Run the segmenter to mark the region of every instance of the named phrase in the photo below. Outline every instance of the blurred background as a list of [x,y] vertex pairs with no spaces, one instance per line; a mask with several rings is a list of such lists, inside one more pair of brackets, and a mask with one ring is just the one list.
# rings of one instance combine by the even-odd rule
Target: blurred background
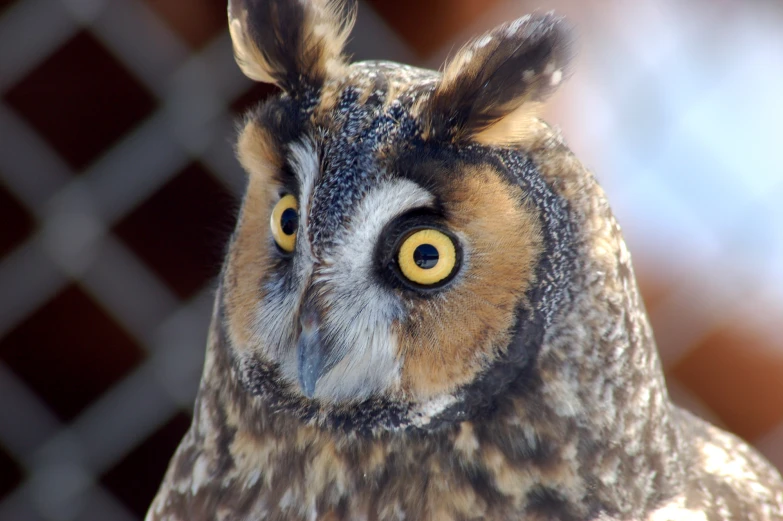
[[[233,61],[223,0],[0,0],[0,521],[141,520],[173,452],[187,427],[200,374],[214,283],[245,179],[231,151],[238,114],[273,91],[245,80]],[[349,49],[357,59],[391,59],[435,68],[469,37],[530,11],[555,9],[568,16],[580,34],[580,57],[572,77],[552,102],[546,118],[560,127],[577,155],[598,174],[624,227],[675,400],[753,442],[774,463],[783,469],[783,145],[783,2],[756,0],[364,0]]]

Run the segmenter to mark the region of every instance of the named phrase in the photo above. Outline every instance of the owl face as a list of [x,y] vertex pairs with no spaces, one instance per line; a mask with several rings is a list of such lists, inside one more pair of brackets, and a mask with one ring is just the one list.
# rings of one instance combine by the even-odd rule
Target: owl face
[[469,390],[492,377],[492,368],[511,356],[520,358],[518,343],[531,336],[536,314],[545,308],[538,273],[553,251],[551,218],[543,216],[544,206],[557,204],[521,148],[529,127],[537,124],[532,110],[560,81],[568,55],[565,36],[553,18],[523,19],[499,28],[466,47],[446,66],[444,75],[391,63],[369,62],[346,65],[340,52],[353,18],[338,2],[248,1],[230,3],[230,25],[237,61],[250,78],[276,83],[284,91],[249,114],[238,139],[237,154],[248,175],[247,190],[223,275],[221,299],[236,366],[250,387],[259,374],[274,381],[279,394],[300,407],[339,408],[383,401],[412,405],[429,418],[464,400]]

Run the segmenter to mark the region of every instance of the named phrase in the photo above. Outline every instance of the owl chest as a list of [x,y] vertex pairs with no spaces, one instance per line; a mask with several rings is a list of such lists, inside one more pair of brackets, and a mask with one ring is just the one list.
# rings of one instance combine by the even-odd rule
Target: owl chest
[[[379,444],[362,448],[338,447],[329,442],[301,447],[292,435],[290,439],[255,446],[255,458],[235,453],[216,458],[211,465],[217,471],[223,470],[223,476],[215,475],[208,488],[193,494],[192,501],[211,513],[202,518],[243,521],[270,520],[310,521],[375,520],[379,521],[431,520],[582,519],[576,516],[580,508],[561,493],[545,484],[543,477],[527,465],[516,465],[494,453],[468,455],[452,450],[441,452],[431,447],[400,449]],[[191,514],[190,520],[202,519]]]

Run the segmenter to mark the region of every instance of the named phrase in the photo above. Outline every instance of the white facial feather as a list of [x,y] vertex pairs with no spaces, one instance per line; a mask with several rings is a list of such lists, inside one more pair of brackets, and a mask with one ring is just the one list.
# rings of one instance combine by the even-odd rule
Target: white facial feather
[[[307,138],[290,146],[290,165],[297,178],[300,189],[299,205],[300,222],[296,246],[296,254],[293,258],[293,284],[281,278],[275,279],[265,286],[266,297],[257,318],[255,330],[268,355],[279,360],[284,374],[293,374],[296,383],[296,323],[297,311],[301,303],[305,289],[304,284],[309,279],[313,265],[312,251],[306,237],[309,201],[311,197],[318,174],[318,158],[313,142]],[[275,248],[270,242],[269,247]]]
[[319,175],[319,165],[318,154],[312,141],[305,137],[300,142],[290,145],[290,165],[297,178],[300,189],[299,202],[300,230],[297,248],[297,252],[306,254],[310,260],[314,260],[309,242],[305,240],[309,213],[309,208],[316,181]]
[[394,389],[399,383],[399,361],[397,357],[397,340],[392,331],[392,323],[404,315],[403,304],[393,292],[379,284],[375,276],[375,246],[385,226],[391,221],[407,211],[433,205],[434,197],[411,180],[397,179],[383,182],[366,194],[353,212],[345,228],[338,234],[336,243],[322,259],[315,259],[308,240],[309,210],[319,171],[318,154],[312,141],[305,139],[290,147],[289,161],[300,187],[299,207],[300,221],[292,270],[294,282],[278,279],[265,286],[266,296],[258,316],[256,331],[269,354],[279,363],[283,376],[293,384],[298,382],[296,343],[298,311],[302,304],[308,280],[323,289],[328,311],[320,325],[322,337],[335,340],[334,344],[344,346],[343,356],[333,368],[318,380],[314,397],[335,401],[360,400],[375,392]]
[[391,221],[411,209],[431,206],[434,200],[431,194],[412,181],[397,179],[380,184],[366,195],[358,206],[347,226],[341,233],[337,245],[316,272],[315,277],[327,285],[330,314],[325,325],[327,334],[338,335],[349,350],[338,364],[320,380],[316,388],[316,396],[337,400],[349,398],[361,399],[376,391],[396,387],[399,379],[399,361],[397,357],[397,341],[391,330],[391,323],[403,316],[405,310],[396,295],[377,283],[374,273],[375,267],[374,249],[384,227]]

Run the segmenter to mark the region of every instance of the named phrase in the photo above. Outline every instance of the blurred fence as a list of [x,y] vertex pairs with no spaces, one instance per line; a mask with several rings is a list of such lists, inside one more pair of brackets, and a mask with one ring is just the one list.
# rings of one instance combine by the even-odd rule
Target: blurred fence
[[[0,520],[140,520],[186,427],[200,374],[213,285],[244,181],[232,150],[236,115],[271,92],[246,80],[234,64],[225,22],[225,2],[157,0],[3,0],[0,6]],[[374,1],[362,4],[350,49],[357,59],[386,58],[437,67],[442,58],[471,35],[534,8],[555,8],[569,15],[582,34],[582,57],[573,79],[555,101],[548,119],[561,126],[578,154],[597,171],[626,230],[675,397],[753,441],[778,465],[783,466],[783,289],[783,169],[777,154],[783,148],[779,92],[783,91],[781,13],[774,2],[615,3],[594,1],[506,2],[498,0]]]

